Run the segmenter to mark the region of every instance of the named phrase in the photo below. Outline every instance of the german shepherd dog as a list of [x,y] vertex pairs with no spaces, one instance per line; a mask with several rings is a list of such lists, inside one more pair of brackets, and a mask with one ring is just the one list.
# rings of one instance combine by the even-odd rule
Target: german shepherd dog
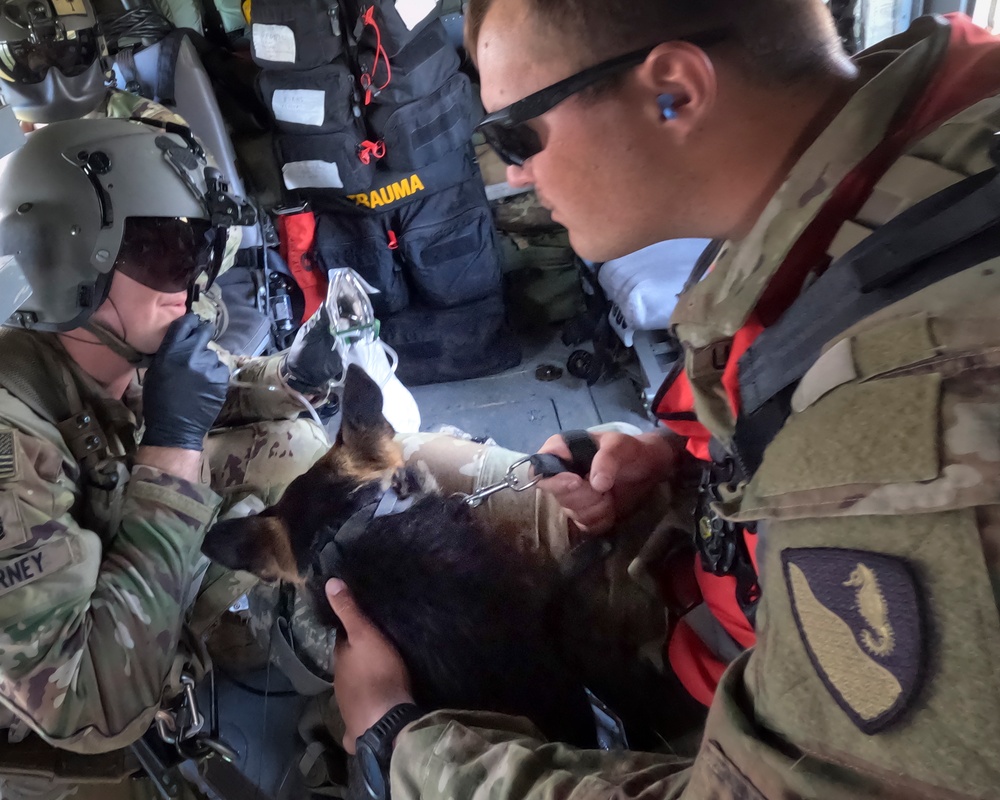
[[[331,576],[344,580],[360,609],[396,646],[410,672],[415,701],[422,707],[489,711],[528,717],[548,739],[590,749],[599,744],[589,692],[616,712],[632,749],[649,749],[660,743],[655,716],[670,706],[662,682],[606,628],[600,605],[589,600],[580,581],[564,578],[555,562],[492,533],[489,521],[458,497],[441,496],[432,478],[406,466],[395,433],[381,413],[381,390],[360,368],[349,367],[344,390],[342,423],[334,446],[313,467],[290,485],[279,502],[256,516],[218,523],[209,533],[202,549],[210,558],[230,568],[247,570],[268,581],[287,580],[308,591],[322,620],[343,632],[325,597],[324,585]],[[374,517],[374,508],[389,490],[413,504],[405,511]]]

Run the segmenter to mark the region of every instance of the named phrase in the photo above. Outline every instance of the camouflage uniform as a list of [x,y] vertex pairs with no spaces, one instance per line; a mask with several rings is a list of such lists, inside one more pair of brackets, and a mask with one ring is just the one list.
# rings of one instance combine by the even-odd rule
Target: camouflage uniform
[[[166,686],[186,660],[197,672],[202,658],[195,636],[189,653],[182,624],[193,603],[189,624],[201,635],[212,626],[214,618],[254,582],[250,578],[211,570],[194,600],[208,563],[200,553],[201,539],[217,515],[255,492],[261,508],[326,451],[326,437],[310,422],[294,422],[302,407],[280,388],[279,358],[232,360],[249,387],[232,389],[217,424],[206,443],[206,475],[211,472],[212,488],[131,463],[141,434],[140,387],[134,382],[123,401],[110,398],[72,362],[53,335],[11,330],[2,333],[4,359],[0,369],[12,370],[12,353],[49,371],[56,408],[67,403],[74,415],[87,410],[107,443],[102,461],[84,466],[73,457],[64,431],[9,391],[0,390],[0,676],[0,728],[14,744],[31,732],[55,747],[83,754],[100,754],[130,745],[148,729]],[[4,761],[17,752],[18,744],[4,745]],[[94,486],[94,478],[116,477],[101,489]]]
[[[544,742],[525,720],[471,713],[435,712],[400,734],[391,766],[393,798],[545,799],[558,798],[889,798],[1000,797],[1000,707],[995,666],[1000,658],[1000,394],[998,387],[1000,258],[933,285],[867,318],[830,344],[799,386],[792,413],[749,485],[738,486],[721,509],[730,519],[763,521],[758,555],[763,596],[757,615],[758,646],[729,667],[715,699],[699,755],[693,763],[655,754],[586,752]],[[838,185],[886,136],[895,119],[938,72],[949,47],[949,26],[929,17],[865,58],[882,69],[855,96],[801,159],[745,241],[726,246],[708,277],[680,299],[675,317],[699,419],[723,443],[731,441],[735,423],[711,353],[741,329],[788,253]],[[884,176],[858,219],[846,220],[834,250],[942,188],[928,173],[954,181],[990,168],[989,141],[1000,125],[1000,98],[994,96],[925,131]]]

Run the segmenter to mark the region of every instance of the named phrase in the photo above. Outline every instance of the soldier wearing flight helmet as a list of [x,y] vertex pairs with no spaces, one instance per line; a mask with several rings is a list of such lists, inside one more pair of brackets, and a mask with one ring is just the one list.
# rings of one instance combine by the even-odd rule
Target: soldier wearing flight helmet
[[[218,513],[254,495],[266,504],[326,449],[321,430],[301,423],[299,393],[320,402],[343,370],[331,325],[316,321],[286,353],[265,359],[222,359],[209,347],[210,329],[188,310],[197,278],[217,271],[229,227],[248,223],[252,211],[228,190],[189,131],[179,126],[107,119],[55,123],[39,130],[10,158],[0,190],[0,254],[11,257],[33,292],[0,332],[0,731],[0,795],[60,797],[84,774],[95,774],[86,757],[126,749],[147,731],[164,698],[173,699],[182,670],[197,678],[206,666],[197,641],[213,620],[248,588],[230,575],[217,574],[199,553],[200,541]],[[226,432],[258,430],[265,441],[237,450]],[[272,453],[266,464],[249,458],[249,451]],[[25,748],[31,749],[37,770],[26,769]],[[48,747],[55,753],[50,764],[36,755]]]

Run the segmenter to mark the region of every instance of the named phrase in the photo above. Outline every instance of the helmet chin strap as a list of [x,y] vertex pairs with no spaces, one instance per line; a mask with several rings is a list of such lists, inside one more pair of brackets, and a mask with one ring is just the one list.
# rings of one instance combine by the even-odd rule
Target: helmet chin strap
[[148,367],[152,359],[152,354],[141,353],[129,344],[121,337],[109,328],[94,320],[89,320],[83,325],[84,329],[94,335],[103,345],[135,367],[140,368]]

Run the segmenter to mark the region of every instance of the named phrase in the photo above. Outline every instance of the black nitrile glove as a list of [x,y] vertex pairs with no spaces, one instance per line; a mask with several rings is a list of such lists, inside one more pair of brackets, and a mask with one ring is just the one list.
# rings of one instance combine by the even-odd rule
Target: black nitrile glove
[[330,330],[329,316],[324,303],[299,329],[285,358],[283,372],[288,385],[293,389],[300,392],[318,391],[326,387],[329,382],[341,380],[344,370],[344,365],[336,346],[336,339]]
[[143,413],[146,425],[141,445],[202,451],[204,438],[215,422],[226,398],[229,380],[229,369],[208,346],[213,328],[192,312],[172,323],[146,374],[143,385]]

